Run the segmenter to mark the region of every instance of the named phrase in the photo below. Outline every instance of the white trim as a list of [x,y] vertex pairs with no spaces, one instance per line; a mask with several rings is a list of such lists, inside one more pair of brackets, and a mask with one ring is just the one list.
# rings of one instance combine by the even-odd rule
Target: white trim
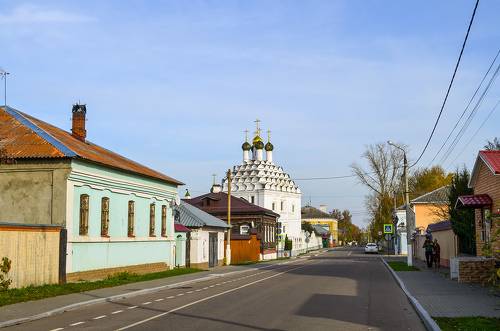
[[102,243],[125,242],[162,242],[175,241],[175,238],[173,236],[161,237],[102,237],[94,237],[82,236],[79,236],[68,239],[68,243]]
[[70,243],[69,238],[73,237],[73,225],[74,193],[74,185],[70,180],[66,180],[66,217],[65,224],[67,232],[67,243],[66,266],[66,272],[68,273],[72,272],[72,259],[73,255],[72,246],[71,241]]

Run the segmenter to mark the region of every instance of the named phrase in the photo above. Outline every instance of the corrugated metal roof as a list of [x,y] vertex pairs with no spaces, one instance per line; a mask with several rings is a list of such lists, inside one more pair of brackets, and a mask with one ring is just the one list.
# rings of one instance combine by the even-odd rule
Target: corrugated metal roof
[[448,196],[450,188],[450,186],[448,185],[439,188],[427,193],[420,196],[410,201],[410,203],[414,204],[417,203],[422,203],[427,204],[425,203],[434,204],[447,204],[448,202]]
[[456,206],[460,208],[460,207],[469,208],[479,208],[485,206],[492,205],[492,201],[491,197],[487,194],[481,194],[477,195],[473,195],[459,196],[456,203]]
[[198,208],[183,201],[182,200],[180,205],[175,207],[175,210],[179,212],[180,217],[179,222],[185,226],[190,227],[212,227],[229,228],[227,223],[209,214]]
[[324,227],[319,224],[314,224],[312,226],[314,230],[317,235],[324,235],[329,233],[329,231],[324,228]]
[[320,218],[324,219],[325,218],[334,219],[334,217],[330,214],[324,212],[314,207],[310,206],[305,206],[301,208],[301,218],[305,219]]
[[434,232],[448,230],[452,229],[452,226],[451,221],[447,220],[446,221],[442,221],[440,222],[429,224],[427,228],[430,232]]
[[10,107],[0,107],[0,138],[8,156],[12,158],[78,158],[90,161],[114,168],[161,180],[176,185],[184,185],[181,182],[120,155],[95,144],[89,141],[81,141],[72,136],[69,132],[65,131]]
[[494,150],[490,150],[492,151],[480,151],[479,153],[481,157],[485,162],[493,173],[498,175],[499,173],[500,175],[500,151]]

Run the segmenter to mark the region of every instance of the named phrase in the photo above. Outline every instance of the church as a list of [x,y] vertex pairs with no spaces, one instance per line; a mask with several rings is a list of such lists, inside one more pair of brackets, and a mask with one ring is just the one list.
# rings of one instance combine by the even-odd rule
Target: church
[[[301,192],[299,188],[283,168],[275,163],[273,159],[273,153],[274,147],[270,140],[270,131],[268,131],[268,140],[265,145],[261,135],[261,130],[259,126],[260,121],[257,119],[255,134],[251,145],[248,140],[248,131],[246,131],[245,141],[242,146],[243,154],[243,158],[241,163],[233,167],[232,174],[232,179],[231,194],[237,197],[242,198],[254,204],[264,208],[269,209],[279,214],[277,234],[281,234],[281,239],[285,239],[285,234],[293,243],[293,251],[298,252],[305,244],[303,233],[301,229]],[[223,180],[223,191],[227,193],[228,189],[227,178]]]

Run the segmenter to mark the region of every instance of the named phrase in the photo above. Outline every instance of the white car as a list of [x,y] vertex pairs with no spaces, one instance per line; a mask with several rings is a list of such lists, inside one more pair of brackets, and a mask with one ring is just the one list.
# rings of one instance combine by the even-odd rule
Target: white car
[[378,248],[377,244],[373,243],[367,243],[367,245],[365,247],[365,253],[378,253]]

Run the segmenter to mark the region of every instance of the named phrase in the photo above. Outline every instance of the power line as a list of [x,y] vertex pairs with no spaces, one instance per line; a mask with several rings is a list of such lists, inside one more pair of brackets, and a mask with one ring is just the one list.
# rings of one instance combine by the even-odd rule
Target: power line
[[458,158],[465,150],[485,124],[494,112],[500,103],[500,99],[490,111],[486,118],[485,118],[481,124],[475,132],[471,137],[467,143],[457,155],[451,163],[451,164],[455,164],[454,163]]
[[429,163],[427,167],[429,167],[435,160],[444,147],[455,130],[465,114],[469,108],[472,102],[476,96],[481,87],[492,68],[498,57],[500,53],[500,48],[490,65],[487,71],[484,75],[479,85],[470,99],[467,105],[452,129],[443,143],[433,158]]
[[445,153],[445,154],[441,159],[440,163],[443,164],[451,154],[455,148],[469,126],[471,122],[477,113],[477,111],[480,107],[485,97],[486,96],[495,80],[498,76],[500,69],[500,63],[497,67],[490,80],[477,101],[476,104],[463,124],[460,130],[457,134]]
[[477,0],[474,8],[464,40],[462,46],[455,68],[450,82],[444,99],[439,113],[432,130],[430,135],[421,153],[417,159],[410,167],[415,166],[420,160],[428,147],[431,140],[434,134],[440,119],[445,106],[452,86],[461,60],[470,31],[476,12],[480,0]]

